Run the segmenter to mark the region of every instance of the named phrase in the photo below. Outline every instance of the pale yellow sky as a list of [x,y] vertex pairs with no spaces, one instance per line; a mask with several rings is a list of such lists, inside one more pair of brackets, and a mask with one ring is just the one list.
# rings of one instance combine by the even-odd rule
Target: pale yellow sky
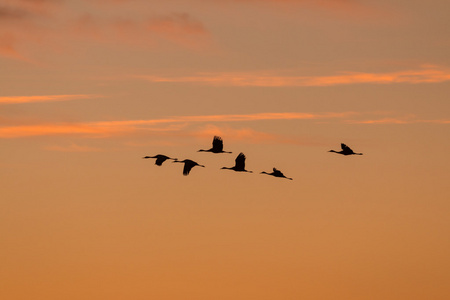
[[[449,179],[450,122],[448,97],[450,84],[449,1],[267,0],[204,1],[196,0],[147,1],[141,0],[4,0],[0,2],[0,236],[0,298],[5,300],[52,299],[120,300],[124,299],[361,300],[445,300],[450,298]],[[182,165],[165,162],[160,168],[142,156],[161,154],[182,159],[191,159],[205,166],[182,176]],[[210,147],[214,135],[222,136],[228,155],[196,152]],[[241,151],[247,156],[246,168],[254,173],[239,173],[227,170]],[[363,156],[343,156],[327,151],[339,149],[342,142]],[[278,168],[293,181],[259,174]]]

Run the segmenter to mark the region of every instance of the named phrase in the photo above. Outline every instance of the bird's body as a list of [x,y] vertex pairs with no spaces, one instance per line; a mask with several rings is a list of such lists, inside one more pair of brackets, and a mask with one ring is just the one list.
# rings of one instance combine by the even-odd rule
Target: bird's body
[[207,150],[201,149],[197,151],[200,152],[204,152],[221,153],[233,153],[231,152],[223,151],[223,142],[222,138],[218,136],[214,136],[212,144],[212,148]]
[[342,143],[341,142],[341,146],[342,150],[340,151],[331,150],[327,152],[332,152],[344,155],[363,155],[363,153],[355,153],[351,148],[346,145]]
[[151,158],[156,158],[155,164],[159,166],[161,166],[163,162],[167,160],[167,159],[171,159],[176,160],[176,158],[171,158],[165,155],[159,154],[158,155],[152,156],[146,156],[142,158],[146,159]]
[[183,174],[185,176],[187,176],[190,172],[193,167],[197,166],[202,167],[206,167],[203,165],[201,165],[196,162],[189,159],[187,159],[180,161],[176,159],[172,162],[184,163]]
[[233,170],[237,172],[247,172],[252,173],[252,171],[245,170],[245,160],[246,158],[244,154],[242,153],[241,153],[236,157],[235,162],[235,166],[231,167],[222,167],[222,169],[226,169]]
[[261,174],[265,174],[270,175],[276,177],[285,178],[290,180],[294,180],[291,178],[289,178],[285,176],[282,172],[275,168],[273,168],[273,172],[272,173],[268,173],[263,171],[262,173],[261,171]]

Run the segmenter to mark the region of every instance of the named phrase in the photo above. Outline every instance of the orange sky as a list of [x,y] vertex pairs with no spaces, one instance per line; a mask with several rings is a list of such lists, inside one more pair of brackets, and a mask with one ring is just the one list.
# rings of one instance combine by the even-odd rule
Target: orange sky
[[[449,1],[295,0],[166,0],[5,0],[0,3],[0,237],[0,298],[8,300],[120,300],[124,299],[315,300],[446,300],[450,298],[449,180],[450,122],[450,47]],[[205,166],[182,176],[182,165],[165,162],[160,168],[142,156],[161,154],[182,159],[192,159]],[[222,136],[228,155],[196,152],[210,147],[214,135]],[[246,154],[248,174],[220,169],[232,166],[239,152]],[[363,156],[342,156],[327,151],[339,149],[344,142]],[[259,174],[278,168],[293,181]]]

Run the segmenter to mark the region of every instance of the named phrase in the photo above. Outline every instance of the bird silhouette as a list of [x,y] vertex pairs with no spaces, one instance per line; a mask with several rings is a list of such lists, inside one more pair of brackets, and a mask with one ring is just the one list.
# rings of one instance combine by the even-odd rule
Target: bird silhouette
[[291,178],[289,178],[285,176],[282,172],[275,168],[273,168],[273,172],[271,173],[264,172],[264,171],[259,174],[265,174],[270,175],[276,177],[287,178],[285,179],[294,180]]
[[340,151],[331,150],[327,152],[332,152],[344,155],[363,155],[363,153],[355,153],[351,148],[346,145],[342,143],[341,142],[341,146],[342,150]]
[[231,152],[223,151],[223,142],[222,138],[218,136],[214,136],[212,144],[212,148],[207,150],[201,149],[197,151],[200,152],[204,152],[221,153],[233,153]]
[[220,169],[226,169],[233,170],[239,172],[245,172],[254,173],[251,171],[245,170],[245,161],[246,157],[245,156],[242,152],[236,157],[235,162],[235,166],[233,167],[223,167]]
[[201,165],[196,162],[189,159],[187,159],[180,161],[177,159],[176,158],[173,162],[173,163],[177,162],[180,163],[184,163],[183,174],[185,176],[187,176],[190,172],[193,167],[197,166],[202,167],[206,167],[203,165]]
[[171,158],[165,155],[159,154],[158,155],[152,156],[146,156],[142,158],[146,159],[151,158],[156,158],[155,164],[159,166],[161,166],[163,162],[167,160],[167,159],[171,159],[176,160],[176,158]]

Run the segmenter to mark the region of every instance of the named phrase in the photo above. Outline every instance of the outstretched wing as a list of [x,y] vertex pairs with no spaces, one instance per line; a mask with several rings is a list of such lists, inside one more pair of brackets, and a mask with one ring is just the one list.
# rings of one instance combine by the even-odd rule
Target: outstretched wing
[[219,151],[219,152],[223,151],[223,142],[222,138],[218,136],[214,136],[212,144],[215,151]]
[[346,145],[342,143],[341,142],[341,147],[344,153],[354,153],[352,149]]
[[236,157],[235,161],[235,165],[236,169],[240,170],[244,170],[245,168],[245,161],[246,157],[242,152]]
[[284,177],[284,174],[279,170],[275,168],[273,168],[273,172],[274,176],[279,177]]
[[194,166],[194,164],[190,162],[185,162],[183,170],[183,175],[187,176],[190,172],[191,170]]
[[163,162],[169,158],[169,157],[162,155],[157,155],[157,157],[155,163],[156,165],[161,166]]

